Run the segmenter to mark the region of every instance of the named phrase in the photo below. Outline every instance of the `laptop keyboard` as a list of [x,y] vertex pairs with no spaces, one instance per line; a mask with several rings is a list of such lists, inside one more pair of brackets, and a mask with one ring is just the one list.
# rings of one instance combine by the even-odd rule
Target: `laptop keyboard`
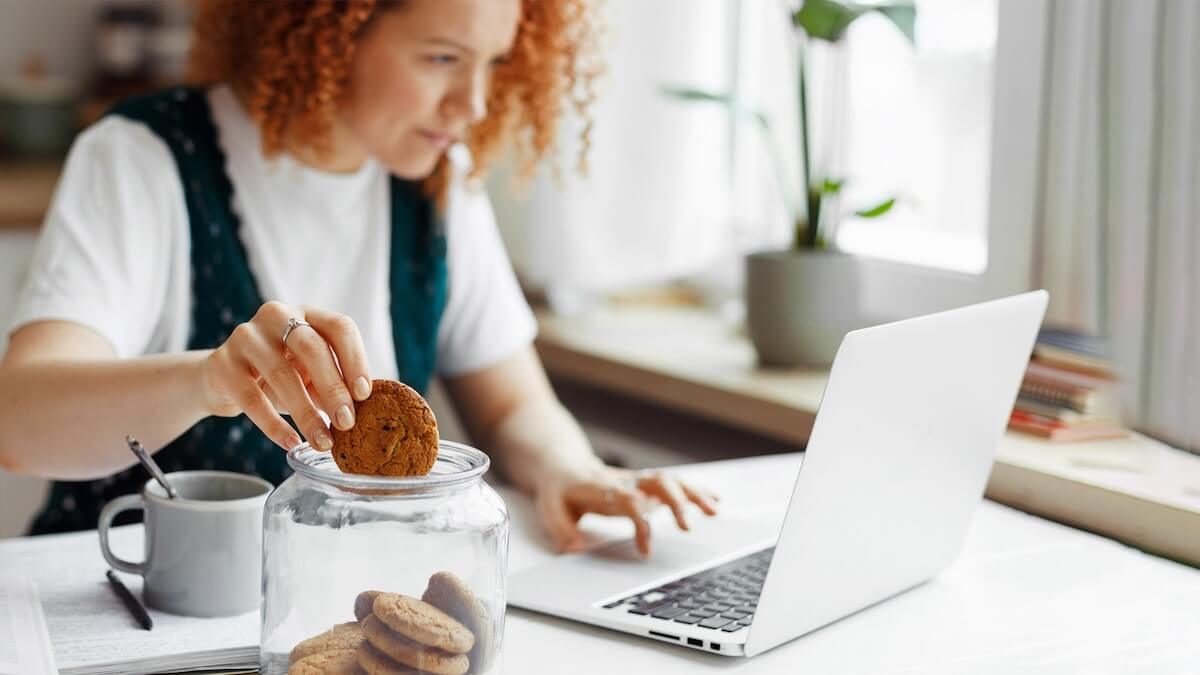
[[604,608],[652,618],[727,632],[734,632],[748,626],[752,622],[763,583],[775,549],[772,547],[608,604]]

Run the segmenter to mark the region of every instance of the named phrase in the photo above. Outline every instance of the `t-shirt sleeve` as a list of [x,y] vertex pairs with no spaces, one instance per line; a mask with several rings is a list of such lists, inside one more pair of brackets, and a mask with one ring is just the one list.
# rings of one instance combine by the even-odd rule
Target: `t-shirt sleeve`
[[438,336],[438,370],[441,375],[450,376],[465,374],[497,364],[532,344],[537,332],[536,320],[520,288],[499,232],[490,201],[483,187],[469,187],[460,181],[452,185],[447,214],[448,268],[448,297]]
[[184,216],[182,191],[173,157],[166,145],[143,124],[109,116],[82,133],[72,146],[35,249],[30,275],[19,297],[9,331],[40,320],[64,320],[90,327],[109,341],[120,358],[144,354],[163,314],[174,239],[183,230],[179,222]]

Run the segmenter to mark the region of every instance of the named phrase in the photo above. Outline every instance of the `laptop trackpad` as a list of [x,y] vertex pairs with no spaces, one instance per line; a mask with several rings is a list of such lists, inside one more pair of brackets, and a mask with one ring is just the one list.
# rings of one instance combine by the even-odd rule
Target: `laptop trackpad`
[[659,527],[654,530],[650,557],[640,556],[632,539],[609,543],[581,554],[563,556],[511,575],[509,583],[509,601],[516,606],[545,610],[555,607],[589,605],[611,596],[628,592],[636,587],[653,584],[707,567],[718,559],[760,545],[769,546],[778,534],[781,514],[723,514],[711,519],[694,519],[692,532],[681,532],[674,528]]

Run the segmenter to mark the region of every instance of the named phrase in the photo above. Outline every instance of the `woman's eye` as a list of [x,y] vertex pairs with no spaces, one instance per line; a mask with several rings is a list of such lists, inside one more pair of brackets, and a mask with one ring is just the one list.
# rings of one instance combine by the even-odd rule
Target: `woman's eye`
[[451,54],[434,54],[427,57],[430,62],[438,64],[453,64],[458,62],[458,57]]

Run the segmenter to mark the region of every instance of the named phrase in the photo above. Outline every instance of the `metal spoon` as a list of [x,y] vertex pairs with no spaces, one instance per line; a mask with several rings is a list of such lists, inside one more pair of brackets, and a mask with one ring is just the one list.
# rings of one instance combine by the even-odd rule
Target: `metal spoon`
[[171,499],[177,499],[177,493],[167,480],[165,475],[157,464],[150,455],[138,441],[131,435],[127,435],[126,440],[129,447],[142,464],[165,490]]

